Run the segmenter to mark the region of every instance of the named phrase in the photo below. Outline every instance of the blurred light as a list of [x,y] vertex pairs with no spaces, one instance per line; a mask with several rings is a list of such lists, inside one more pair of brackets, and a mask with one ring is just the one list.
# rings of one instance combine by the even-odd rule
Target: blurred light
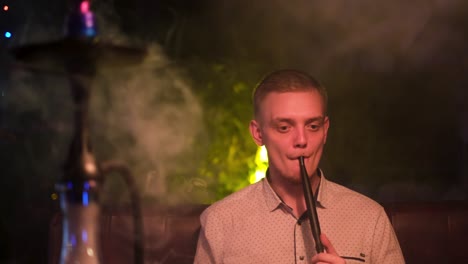
[[88,29],[89,28],[94,26],[94,18],[92,13],[91,12],[87,12],[84,16],[85,18],[85,25]]
[[73,233],[70,238],[71,246],[75,247],[77,244],[77,240],[75,235]]
[[6,4],[3,8],[4,11],[8,11],[9,10],[9,6],[7,5]]
[[11,38],[12,34],[11,33],[7,31],[8,32],[5,32],[4,36],[7,38]]
[[265,175],[266,171],[260,170],[256,170],[255,172],[249,180],[251,184],[255,183],[259,181],[265,177]]
[[83,1],[82,3],[81,1],[80,8],[81,13],[88,13],[89,11],[89,2],[87,1]]
[[259,162],[264,163],[268,163],[268,155],[267,150],[265,146],[261,146],[259,150],[258,157],[259,155],[258,159],[259,157]]
[[84,166],[85,166],[86,173],[87,172],[92,174],[94,173],[98,170],[97,169],[94,163],[90,161],[87,161]]
[[52,193],[51,196],[52,201],[53,200],[57,200],[58,198],[58,197],[57,193]]
[[92,37],[96,35],[96,31],[92,28],[87,28],[85,31],[85,35],[89,37]]
[[82,194],[82,203],[85,207],[86,206],[89,204],[89,196],[88,192],[84,191]]
[[265,177],[266,171],[268,167],[268,154],[266,149],[265,146],[260,146],[262,147],[258,147],[255,159],[255,163],[256,167],[254,172],[249,176],[249,181],[251,184],[255,183],[259,181],[263,178]]
[[88,239],[88,235],[86,230],[82,230],[82,241],[85,241],[85,243]]

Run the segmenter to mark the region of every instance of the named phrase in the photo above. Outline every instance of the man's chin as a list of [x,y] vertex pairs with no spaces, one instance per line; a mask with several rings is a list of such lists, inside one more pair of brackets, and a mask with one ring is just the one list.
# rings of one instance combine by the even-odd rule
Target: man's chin
[[294,185],[301,185],[302,183],[302,179],[298,176],[290,176],[292,177],[287,177],[286,180],[289,184]]

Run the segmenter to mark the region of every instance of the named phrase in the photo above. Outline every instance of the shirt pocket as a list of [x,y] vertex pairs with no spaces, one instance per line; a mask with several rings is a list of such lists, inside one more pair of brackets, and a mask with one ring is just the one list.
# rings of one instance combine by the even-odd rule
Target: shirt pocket
[[347,256],[342,256],[342,258],[344,258],[346,262],[346,264],[361,264],[368,263],[365,258],[361,257]]

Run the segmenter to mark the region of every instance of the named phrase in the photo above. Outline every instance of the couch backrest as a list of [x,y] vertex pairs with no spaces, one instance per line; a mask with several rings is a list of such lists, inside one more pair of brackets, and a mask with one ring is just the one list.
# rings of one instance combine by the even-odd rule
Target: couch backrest
[[[144,241],[145,263],[154,263],[189,264],[193,263],[200,226],[199,216],[208,205],[183,205],[174,207],[158,206],[143,206]],[[128,264],[133,262],[133,230],[131,210],[128,208],[103,208],[101,213],[100,234],[103,263],[122,264]],[[61,213],[57,213],[52,220],[50,229],[49,240],[49,263],[54,264],[58,263],[61,245],[62,221]]]
[[[384,205],[400,242],[406,260],[408,264],[468,263],[468,246],[464,243],[468,235],[468,202],[456,201],[449,202],[425,203],[397,203]],[[200,227],[199,216],[207,205],[183,205],[174,207],[156,206],[149,206],[143,207],[145,257],[146,263],[165,263],[178,264],[193,263],[197,240]],[[130,212],[127,208],[103,208],[101,216],[101,246],[104,263],[121,264],[133,263],[133,241],[132,220]],[[59,213],[51,220],[49,250],[50,263],[58,263],[61,245],[61,216]]]
[[468,246],[467,242],[468,234],[468,202],[464,201],[446,201],[442,202],[421,202],[388,204],[384,206],[396,233],[406,261],[409,264],[455,263],[468,263]]

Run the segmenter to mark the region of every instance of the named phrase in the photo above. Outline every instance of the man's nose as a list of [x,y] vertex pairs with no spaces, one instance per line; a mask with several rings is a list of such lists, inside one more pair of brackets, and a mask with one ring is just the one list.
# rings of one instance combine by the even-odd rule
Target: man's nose
[[294,145],[297,148],[305,148],[307,145],[307,137],[304,129],[300,129],[296,130]]

